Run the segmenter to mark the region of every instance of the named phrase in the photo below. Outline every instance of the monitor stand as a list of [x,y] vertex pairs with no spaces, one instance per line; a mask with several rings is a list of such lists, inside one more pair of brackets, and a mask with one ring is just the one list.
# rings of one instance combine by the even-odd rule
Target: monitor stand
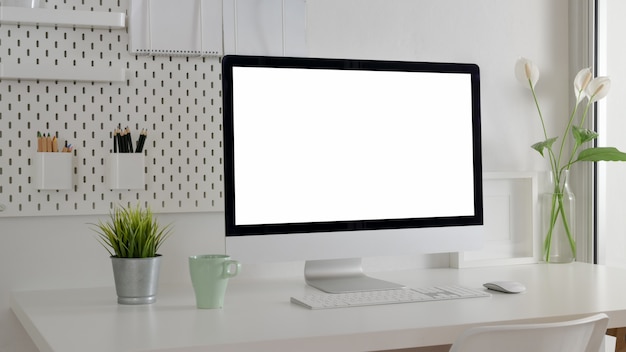
[[321,260],[306,261],[304,270],[306,284],[328,293],[341,293],[382,290],[404,288],[405,286],[369,277],[363,273],[361,258],[355,258],[351,259],[343,259]]

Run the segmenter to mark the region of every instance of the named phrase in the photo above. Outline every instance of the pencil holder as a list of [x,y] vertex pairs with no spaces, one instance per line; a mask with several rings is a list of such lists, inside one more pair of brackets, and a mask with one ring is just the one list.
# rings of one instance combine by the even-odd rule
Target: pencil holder
[[144,160],[144,155],[140,153],[110,153],[107,162],[107,181],[109,188],[113,190],[118,189],[144,189],[145,185]]
[[38,152],[35,159],[36,171],[35,180],[37,189],[42,190],[70,190],[72,187],[72,153],[65,153],[59,152],[55,153],[51,152]]

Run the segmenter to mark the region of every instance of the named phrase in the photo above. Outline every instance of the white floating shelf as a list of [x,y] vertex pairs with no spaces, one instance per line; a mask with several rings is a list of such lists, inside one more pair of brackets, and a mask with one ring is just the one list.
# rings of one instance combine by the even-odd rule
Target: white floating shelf
[[65,81],[79,81],[102,82],[123,82],[126,78],[125,69],[113,67],[97,68],[66,67],[52,66],[17,64],[0,64],[0,79],[21,80],[42,80]]
[[37,8],[27,8],[0,6],[0,23],[5,24],[37,25],[44,26],[76,27],[85,28],[103,28],[120,29],[125,28],[126,17],[125,13],[82,11],[49,9]]

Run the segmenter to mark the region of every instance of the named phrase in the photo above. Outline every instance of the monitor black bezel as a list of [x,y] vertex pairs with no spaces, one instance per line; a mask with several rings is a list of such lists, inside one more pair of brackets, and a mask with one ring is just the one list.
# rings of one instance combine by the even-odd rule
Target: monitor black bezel
[[[347,59],[285,57],[227,55],[222,60],[223,131],[225,223],[226,236],[235,236],[277,234],[369,230],[478,225],[483,225],[483,198],[482,175],[480,86],[480,77],[479,68],[476,64],[458,63],[418,62]],[[232,79],[233,67],[265,67],[350,70],[376,70],[463,73],[471,75],[472,99],[472,114],[474,174],[474,215],[445,217],[397,219],[320,222],[242,225],[236,225],[235,210],[234,148]]]

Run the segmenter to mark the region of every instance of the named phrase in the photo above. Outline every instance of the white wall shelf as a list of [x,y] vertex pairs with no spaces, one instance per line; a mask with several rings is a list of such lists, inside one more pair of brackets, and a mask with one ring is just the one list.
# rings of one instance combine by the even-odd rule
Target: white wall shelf
[[121,29],[125,28],[126,17],[125,13],[117,12],[105,12],[83,11],[63,10],[36,8],[26,8],[1,6],[0,9],[0,23],[5,24],[35,25],[44,26],[75,27],[84,28],[115,29]]
[[22,64],[10,64],[0,64],[0,79],[19,80],[75,81],[102,82],[123,82],[126,78],[126,70],[122,68],[110,67],[97,68],[91,67],[84,68],[71,66],[50,66]]
[[[9,24],[52,26],[79,28],[120,29],[125,28],[126,17],[124,12],[105,12],[83,11],[11,7],[1,6],[0,11],[0,24]],[[121,68],[110,67],[100,68],[60,67],[56,66],[16,64],[5,64],[0,65],[0,79],[23,80],[83,81],[100,82],[121,82],[125,80],[125,70]]]

